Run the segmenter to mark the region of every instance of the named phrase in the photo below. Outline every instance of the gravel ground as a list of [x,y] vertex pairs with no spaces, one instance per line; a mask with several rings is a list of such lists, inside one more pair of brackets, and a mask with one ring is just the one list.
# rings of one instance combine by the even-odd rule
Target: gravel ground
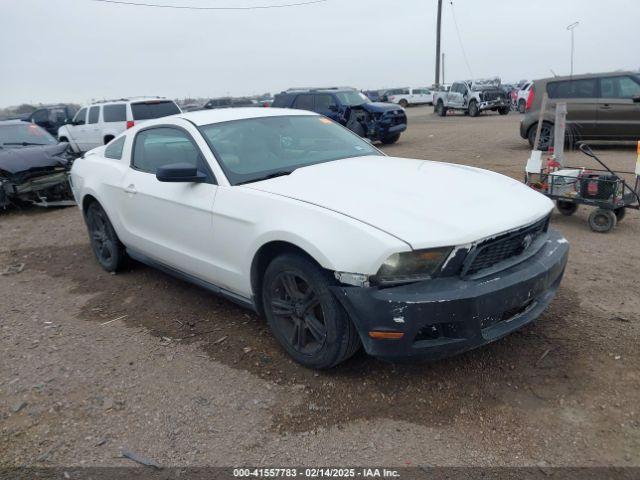
[[[640,330],[640,301],[638,296],[640,215],[634,211],[608,236],[591,232],[587,224],[588,209],[582,207],[574,217],[553,216],[553,223],[570,241],[572,250],[564,281],[554,302],[536,323],[482,349],[434,363],[393,365],[360,355],[330,372],[314,373],[291,362],[274,342],[263,319],[207,292],[138,264],[118,276],[103,272],[92,257],[83,223],[77,209],[29,210],[0,212],[0,272],[13,265],[24,264],[22,272],[0,276],[0,466],[128,466],[133,464],[119,455],[126,449],[168,466],[297,465],[465,465],[640,466],[640,354],[636,345]],[[493,170],[521,179],[529,145],[517,135],[519,115],[438,118],[428,107],[409,109],[410,127],[398,144],[384,148],[391,155],[464,163]],[[597,151],[613,167],[631,170],[636,156],[633,148],[611,147]],[[580,153],[569,153],[571,164],[590,165]]]

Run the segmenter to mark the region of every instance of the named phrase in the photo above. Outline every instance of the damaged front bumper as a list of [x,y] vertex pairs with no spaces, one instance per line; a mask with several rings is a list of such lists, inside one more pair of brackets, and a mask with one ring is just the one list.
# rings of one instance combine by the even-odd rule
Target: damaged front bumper
[[502,108],[510,107],[510,103],[505,99],[495,99],[497,100],[483,101],[479,103],[479,110],[481,111]]
[[[440,278],[386,289],[342,286],[334,287],[334,292],[356,325],[365,349],[370,355],[391,360],[410,357],[434,359],[450,356],[472,349],[496,340],[522,327],[538,317],[551,302],[561,281],[567,261],[569,248],[568,242],[557,232],[550,230],[543,246],[535,255],[516,265],[488,276],[471,280],[454,277]],[[369,332],[395,332],[396,338],[372,338]]]

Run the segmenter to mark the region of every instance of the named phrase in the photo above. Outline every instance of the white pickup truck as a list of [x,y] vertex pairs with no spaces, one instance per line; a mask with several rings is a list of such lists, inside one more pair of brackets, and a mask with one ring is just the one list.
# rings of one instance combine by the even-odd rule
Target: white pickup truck
[[463,111],[473,117],[477,116],[483,111],[489,110],[498,111],[500,115],[505,115],[509,113],[510,109],[510,101],[507,95],[500,85],[500,79],[496,78],[487,80],[464,81],[454,82],[449,91],[443,91],[434,93],[433,101],[435,112],[440,116],[446,116],[448,110],[458,110]]

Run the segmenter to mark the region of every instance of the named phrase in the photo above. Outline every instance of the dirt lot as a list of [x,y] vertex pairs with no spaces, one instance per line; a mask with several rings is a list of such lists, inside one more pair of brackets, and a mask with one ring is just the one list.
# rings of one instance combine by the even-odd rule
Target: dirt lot
[[[633,210],[611,235],[592,234],[586,222],[588,211],[585,207],[572,217],[553,216],[553,225],[565,234],[573,248],[565,278],[554,303],[535,324],[485,348],[437,363],[393,365],[360,355],[332,371],[317,374],[291,363],[272,339],[264,320],[200,289],[136,263],[129,272],[113,275],[103,272],[92,257],[83,223],[76,208],[0,212],[0,272],[12,265],[25,264],[22,272],[0,277],[0,465],[132,465],[119,455],[124,448],[166,465],[539,465],[640,465],[640,301],[637,290],[640,279],[640,216]],[[391,155],[464,163],[493,170],[521,179],[529,146],[516,134],[520,115],[438,118],[427,107],[410,109],[410,128],[397,145],[384,149]],[[619,147],[598,150],[613,167],[632,169],[636,151]],[[587,164],[579,153],[570,153],[573,164]]]

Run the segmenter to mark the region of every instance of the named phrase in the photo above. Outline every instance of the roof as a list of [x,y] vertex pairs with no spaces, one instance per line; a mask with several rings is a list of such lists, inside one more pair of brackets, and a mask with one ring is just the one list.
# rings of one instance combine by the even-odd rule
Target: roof
[[549,77],[535,80],[535,82],[546,82],[568,80],[573,80],[586,79],[597,78],[620,75],[632,75],[636,76],[640,75],[640,72],[626,71],[611,71],[613,72],[591,73],[569,76],[561,76]]
[[344,86],[342,87],[321,87],[299,88],[290,88],[280,93],[285,94],[306,93],[331,92],[335,93],[337,92],[356,91],[358,90],[352,87]]
[[31,125],[31,123],[18,119],[14,119],[10,120],[0,120],[0,126],[15,125],[20,125],[18,124],[27,125]]
[[170,99],[165,97],[155,96],[139,96],[137,97],[130,97],[115,99],[106,99],[93,101],[90,105],[97,105],[113,103],[132,102],[147,101],[151,101],[155,100],[160,101],[170,101]]
[[245,108],[234,108],[222,109],[202,110],[190,112],[184,112],[180,114],[176,114],[177,117],[185,119],[199,126],[236,120],[240,120],[254,118],[262,118],[280,116],[293,116],[316,115],[316,113],[302,110],[278,108],[247,107]]

